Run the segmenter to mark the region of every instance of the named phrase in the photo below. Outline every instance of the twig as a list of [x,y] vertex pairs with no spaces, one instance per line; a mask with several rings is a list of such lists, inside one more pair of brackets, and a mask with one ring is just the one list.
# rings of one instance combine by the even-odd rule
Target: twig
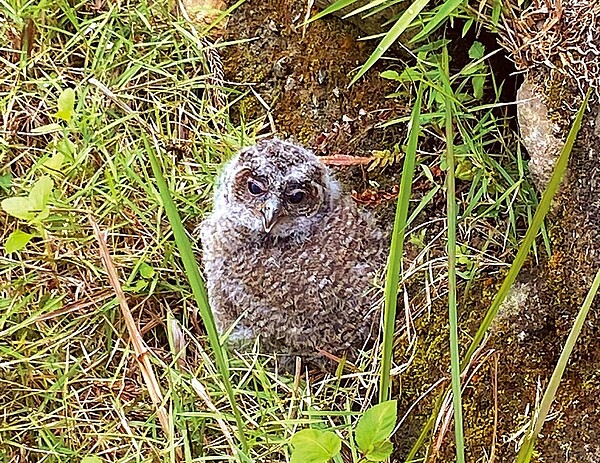
[[169,417],[163,403],[163,396],[148,355],[149,350],[146,346],[134,320],[128,305],[126,298],[119,281],[118,275],[107,246],[105,235],[91,216],[89,218],[96,238],[99,244],[100,257],[107,272],[110,283],[113,288],[121,309],[122,315],[125,321],[136,356],[137,361],[147,387],[152,402],[156,409],[159,420],[163,431],[170,441],[172,436]]

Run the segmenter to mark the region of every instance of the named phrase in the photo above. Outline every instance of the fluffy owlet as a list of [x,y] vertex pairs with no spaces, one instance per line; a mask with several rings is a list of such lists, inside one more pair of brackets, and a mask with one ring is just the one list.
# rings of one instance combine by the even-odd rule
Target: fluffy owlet
[[204,267],[210,302],[220,333],[229,332],[229,342],[239,346],[258,337],[262,352],[277,353],[280,366],[289,371],[298,355],[309,365],[326,367],[330,361],[320,351],[355,359],[359,351],[376,332],[379,320],[378,296],[373,285],[374,277],[384,264],[383,235],[369,215],[358,210],[352,199],[342,194],[339,185],[332,177],[327,167],[311,152],[288,142],[271,139],[240,151],[224,168],[215,195],[213,212],[201,225]]

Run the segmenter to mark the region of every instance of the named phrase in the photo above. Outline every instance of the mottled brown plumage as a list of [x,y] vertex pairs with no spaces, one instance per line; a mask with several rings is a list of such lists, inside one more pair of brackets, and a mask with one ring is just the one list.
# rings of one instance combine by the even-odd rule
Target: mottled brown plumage
[[204,267],[211,304],[220,333],[230,330],[229,339],[233,345],[241,345],[259,336],[261,351],[279,354],[280,364],[284,369],[289,369],[298,355],[312,365],[327,366],[329,361],[318,350],[355,359],[359,350],[364,347],[379,321],[378,294],[373,285],[374,278],[384,264],[383,235],[368,214],[359,211],[351,198],[343,195],[324,164],[308,150],[273,138],[243,150],[224,168],[215,196],[213,213],[203,222],[201,229]]

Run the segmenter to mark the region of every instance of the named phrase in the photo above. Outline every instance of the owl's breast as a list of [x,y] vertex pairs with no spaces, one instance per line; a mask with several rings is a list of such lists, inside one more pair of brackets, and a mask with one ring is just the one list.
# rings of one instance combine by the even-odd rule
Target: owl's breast
[[373,266],[358,261],[351,247],[339,241],[332,242],[316,237],[300,246],[285,243],[275,246],[261,246],[257,244],[229,253],[227,261],[223,261],[225,276],[231,285],[238,283],[238,288],[243,293],[246,304],[267,307],[273,311],[284,311],[288,314],[337,310],[348,300],[369,287],[373,274]]

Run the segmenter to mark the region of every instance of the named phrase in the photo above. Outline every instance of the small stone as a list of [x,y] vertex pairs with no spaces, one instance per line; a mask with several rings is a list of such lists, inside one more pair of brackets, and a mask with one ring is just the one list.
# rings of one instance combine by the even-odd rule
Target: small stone
[[285,84],[284,89],[287,92],[291,91],[297,87],[297,83],[296,81],[292,76],[288,76],[288,77]]

